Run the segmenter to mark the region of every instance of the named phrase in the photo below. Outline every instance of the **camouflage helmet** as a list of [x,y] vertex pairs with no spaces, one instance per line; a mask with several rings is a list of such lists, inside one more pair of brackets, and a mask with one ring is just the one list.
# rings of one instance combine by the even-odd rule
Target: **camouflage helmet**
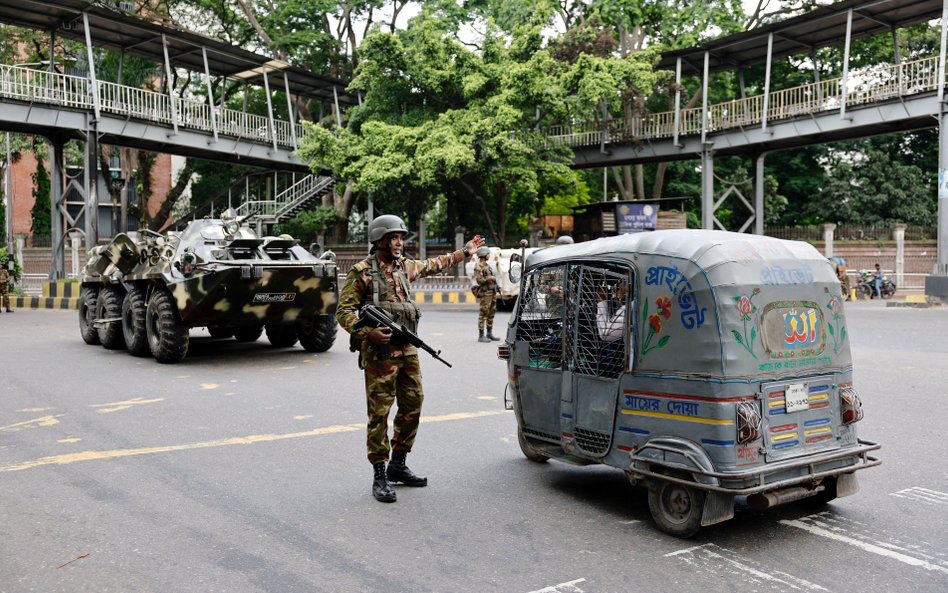
[[407,234],[408,230],[404,222],[400,217],[393,215],[382,215],[373,219],[370,223],[368,229],[368,238],[370,243],[374,243],[383,239],[387,234],[395,232]]
[[561,235],[556,239],[555,244],[558,245],[562,245],[573,244],[574,242],[573,238],[568,235]]
[[489,255],[490,254],[490,250],[487,246],[483,246],[479,248],[478,248],[475,254],[479,257],[485,257]]

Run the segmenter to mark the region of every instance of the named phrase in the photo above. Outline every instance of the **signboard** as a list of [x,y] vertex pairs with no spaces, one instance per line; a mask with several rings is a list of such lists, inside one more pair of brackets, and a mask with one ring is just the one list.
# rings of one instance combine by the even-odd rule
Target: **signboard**
[[616,220],[618,233],[622,234],[647,230],[654,230],[657,225],[657,218],[658,208],[656,204],[642,203],[624,203],[616,206]]

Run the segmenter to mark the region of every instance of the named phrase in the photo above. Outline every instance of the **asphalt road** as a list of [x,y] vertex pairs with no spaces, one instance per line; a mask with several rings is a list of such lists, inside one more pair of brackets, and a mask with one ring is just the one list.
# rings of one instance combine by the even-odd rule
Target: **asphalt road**
[[[479,592],[617,593],[638,590],[673,592],[948,591],[948,458],[945,445],[948,366],[948,309],[888,308],[876,301],[847,304],[857,387],[867,409],[860,436],[883,443],[883,466],[860,472],[861,491],[817,511],[800,502],[761,512],[739,506],[736,518],[684,541],[661,534],[650,522],[645,493],[632,488],[618,469],[527,462],[518,449],[514,416],[503,407],[505,371],[493,345],[476,343],[474,310],[425,310],[420,328],[454,368],[425,358],[425,420],[409,464],[431,480],[427,489],[398,488],[398,503],[381,505],[370,495],[371,467],[365,459],[363,382],[342,331],[331,351],[314,356],[298,348],[275,350],[264,340],[246,345],[193,332],[191,352],[182,364],[167,365],[83,344],[74,311],[20,311],[0,318],[0,592],[208,592]],[[507,314],[498,314],[497,327],[503,329]]]

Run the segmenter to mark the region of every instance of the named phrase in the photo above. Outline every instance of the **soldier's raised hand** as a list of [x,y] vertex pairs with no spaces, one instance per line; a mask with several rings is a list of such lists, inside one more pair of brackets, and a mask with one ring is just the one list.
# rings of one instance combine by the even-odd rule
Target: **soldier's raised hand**
[[474,256],[478,248],[486,244],[486,240],[479,235],[475,235],[473,239],[465,244],[464,249],[468,256]]

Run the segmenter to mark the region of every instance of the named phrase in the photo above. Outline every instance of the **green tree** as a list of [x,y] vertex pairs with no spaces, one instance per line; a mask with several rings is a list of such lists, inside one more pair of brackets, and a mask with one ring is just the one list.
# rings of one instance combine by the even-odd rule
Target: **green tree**
[[294,218],[284,223],[277,225],[274,230],[275,234],[288,234],[299,240],[305,245],[316,241],[318,234],[332,228],[335,224],[337,216],[333,209],[321,206],[301,212]]
[[31,213],[32,220],[31,227],[31,231],[34,235],[45,236],[50,236],[52,231],[51,218],[50,183],[49,175],[42,161],[38,161],[36,171],[32,174],[34,203]]
[[318,168],[328,169],[354,191],[371,196],[377,206],[416,217],[442,195],[454,203],[446,218],[446,225],[464,224],[505,244],[508,227],[526,215],[539,213],[547,197],[581,193],[576,174],[569,170],[570,153],[547,145],[531,131],[543,121],[553,122],[594,113],[600,100],[621,102],[622,92],[644,96],[650,93],[658,76],[651,70],[655,52],[636,52],[623,59],[581,55],[574,64],[556,61],[548,48],[540,47],[539,27],[521,26],[508,36],[489,24],[475,51],[467,49],[447,26],[451,21],[435,11],[421,13],[406,30],[392,34],[376,31],[367,36],[360,49],[363,59],[349,89],[364,92],[364,103],[351,111],[349,131],[338,133],[313,133],[300,152]]
[[896,135],[881,139],[861,140],[843,144],[829,153],[826,165],[830,172],[817,205],[820,209],[819,221],[873,225],[887,225],[898,223],[926,226],[934,225],[937,208],[935,191],[929,179],[918,166],[887,158],[901,149],[901,139]]

